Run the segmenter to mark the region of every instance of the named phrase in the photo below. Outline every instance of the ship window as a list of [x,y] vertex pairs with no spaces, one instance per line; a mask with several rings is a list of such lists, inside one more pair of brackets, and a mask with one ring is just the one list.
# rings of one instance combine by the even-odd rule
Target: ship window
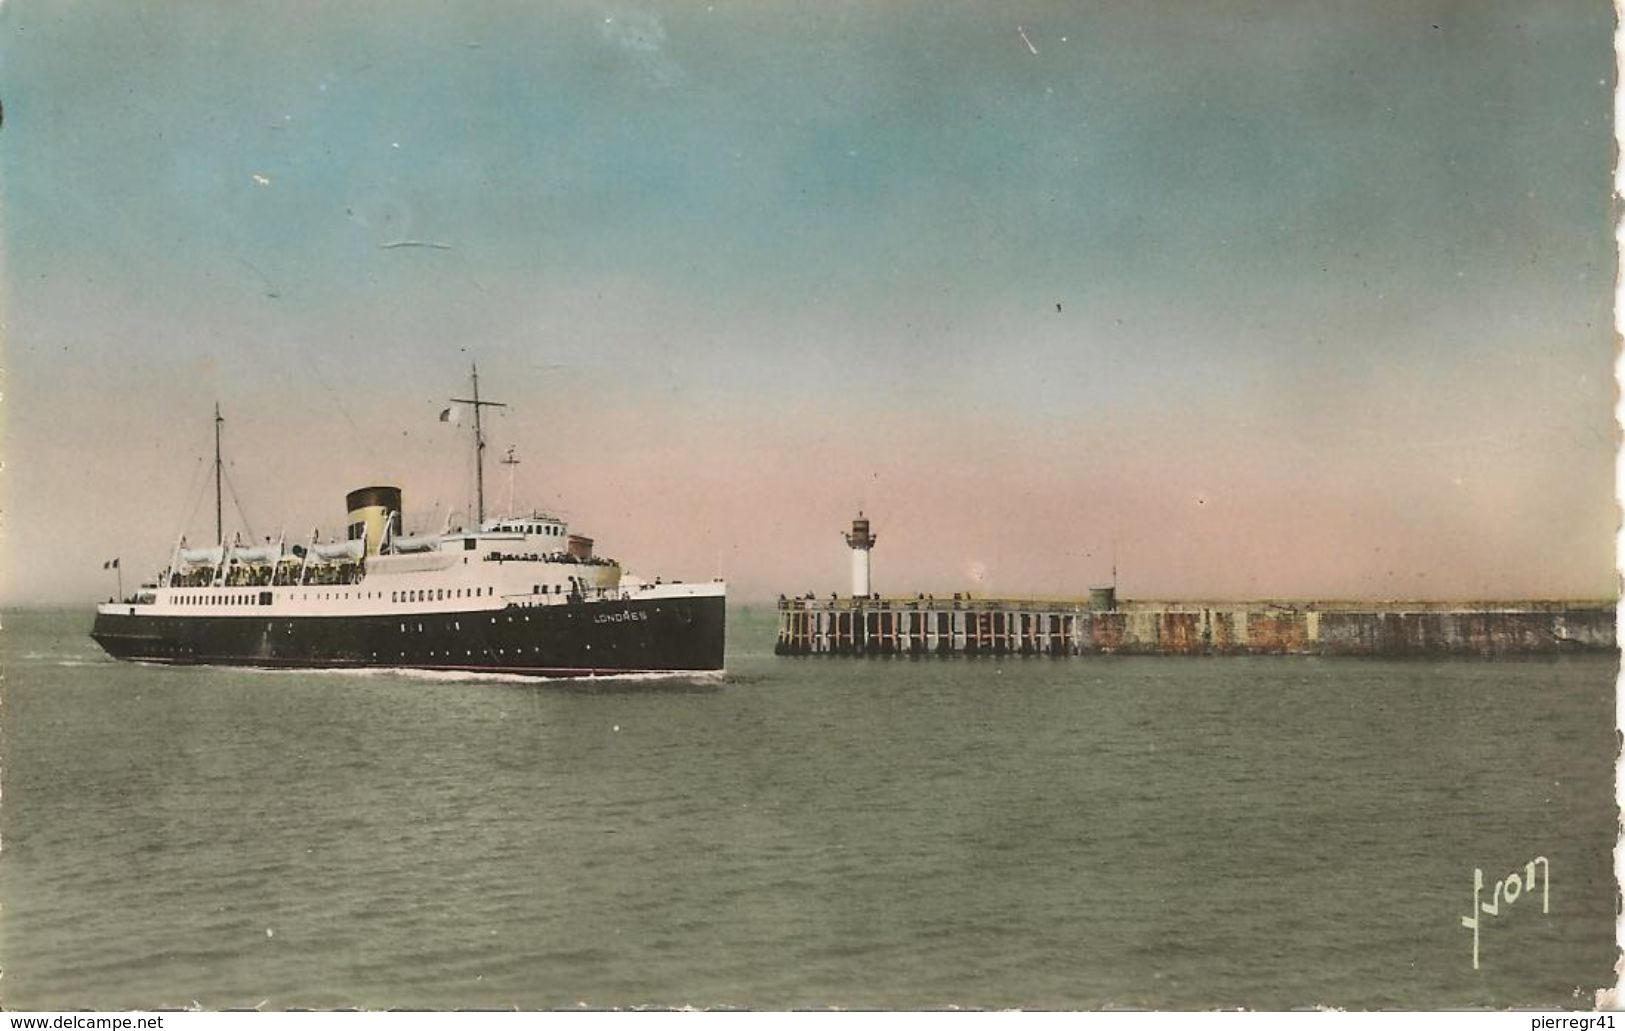
[[406,624],[401,622],[400,626],[400,630],[402,633],[406,632]]
[[476,546],[476,541],[473,537],[464,538],[464,550],[474,550]]

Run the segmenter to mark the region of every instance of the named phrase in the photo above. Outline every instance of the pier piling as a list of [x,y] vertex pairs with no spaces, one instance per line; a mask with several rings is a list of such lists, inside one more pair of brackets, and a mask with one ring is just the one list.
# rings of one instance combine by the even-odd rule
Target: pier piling
[[1278,654],[1404,656],[1419,655],[1494,655],[1614,650],[1616,643],[1614,604],[1594,601],[1444,602],[1197,602],[1123,601],[1097,590],[1089,598],[1057,599],[894,597],[813,598],[780,598],[777,654],[860,656],[1076,656],[1102,654],[1192,655]]

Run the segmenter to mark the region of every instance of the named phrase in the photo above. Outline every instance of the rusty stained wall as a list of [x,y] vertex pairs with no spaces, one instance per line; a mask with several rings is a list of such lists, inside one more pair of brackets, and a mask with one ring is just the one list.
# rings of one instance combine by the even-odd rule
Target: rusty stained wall
[[1330,655],[1497,655],[1524,653],[1546,653],[1579,648],[1604,649],[1615,647],[1615,629],[1612,611],[1592,609],[1560,612],[1483,612],[1323,613],[1319,652]]
[[1080,651],[1156,654],[1299,654],[1404,656],[1417,655],[1497,655],[1615,648],[1614,613],[1606,609],[1573,609],[1565,611],[1485,612],[1425,611],[1421,612],[1233,611],[1100,613],[1094,616],[1091,635],[1080,625]]

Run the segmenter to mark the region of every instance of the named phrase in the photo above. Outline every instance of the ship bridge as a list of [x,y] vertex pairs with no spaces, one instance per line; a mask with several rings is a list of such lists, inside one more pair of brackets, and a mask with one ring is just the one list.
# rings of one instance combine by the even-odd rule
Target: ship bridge
[[481,528],[481,532],[494,533],[512,533],[527,536],[542,536],[551,538],[558,542],[558,546],[562,548],[568,535],[566,524],[555,517],[539,514],[526,516],[512,516],[486,521]]

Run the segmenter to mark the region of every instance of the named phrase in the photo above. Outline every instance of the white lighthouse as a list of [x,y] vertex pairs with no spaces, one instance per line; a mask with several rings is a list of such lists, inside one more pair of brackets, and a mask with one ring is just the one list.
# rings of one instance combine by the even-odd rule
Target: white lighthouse
[[852,597],[867,597],[871,594],[870,553],[878,538],[870,532],[870,523],[860,511],[852,523],[851,532],[845,535],[847,544],[852,550]]

